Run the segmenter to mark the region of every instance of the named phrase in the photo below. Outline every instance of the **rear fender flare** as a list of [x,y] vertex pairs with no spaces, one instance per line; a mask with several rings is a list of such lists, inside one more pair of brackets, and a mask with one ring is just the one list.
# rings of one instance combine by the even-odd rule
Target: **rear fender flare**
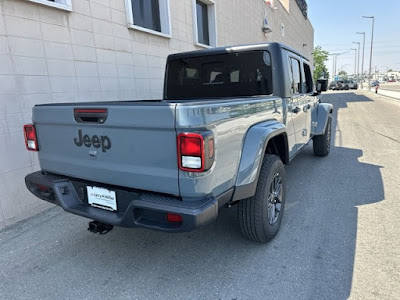
[[[276,121],[267,121],[253,126],[249,129],[245,137],[242,150],[241,157],[237,174],[235,186],[235,191],[233,195],[232,201],[235,201],[251,197],[255,194],[259,175],[267,145],[270,139],[281,134],[286,134],[286,129],[285,125]],[[285,160],[288,162],[288,153],[287,138],[285,138],[286,148],[285,154],[286,156]]]

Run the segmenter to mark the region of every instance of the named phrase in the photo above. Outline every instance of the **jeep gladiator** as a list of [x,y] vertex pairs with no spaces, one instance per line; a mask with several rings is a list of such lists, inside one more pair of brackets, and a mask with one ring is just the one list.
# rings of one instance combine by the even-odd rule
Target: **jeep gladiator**
[[270,43],[216,48],[170,55],[167,59],[163,100],[73,103],[37,105],[33,107],[33,124],[24,125],[25,140],[28,151],[37,151],[41,170],[25,176],[26,187],[37,197],[60,206],[66,211],[94,220],[88,228],[94,232],[111,230],[112,226],[139,227],[170,232],[189,231],[206,225],[216,220],[219,209],[237,204],[239,224],[242,232],[248,239],[258,242],[268,242],[277,234],[282,220],[286,194],[285,167],[311,139],[315,155],[326,156],[330,152],[332,104],[319,102],[320,89],[313,84],[310,62],[298,52],[282,44]]

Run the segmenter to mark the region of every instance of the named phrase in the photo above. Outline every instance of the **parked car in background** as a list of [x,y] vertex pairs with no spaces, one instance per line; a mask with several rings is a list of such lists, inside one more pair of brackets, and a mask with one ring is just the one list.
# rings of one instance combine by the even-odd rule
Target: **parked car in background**
[[342,85],[342,89],[346,90],[353,89],[358,89],[358,85],[355,81],[351,80],[344,80]]
[[329,89],[332,90],[341,90],[343,86],[343,81],[332,81],[330,84]]
[[329,85],[328,89],[331,90],[333,90],[336,86],[336,81],[332,81]]

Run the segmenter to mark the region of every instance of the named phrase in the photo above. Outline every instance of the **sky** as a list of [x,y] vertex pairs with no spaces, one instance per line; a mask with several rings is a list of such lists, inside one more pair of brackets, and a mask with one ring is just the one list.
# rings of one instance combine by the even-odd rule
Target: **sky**
[[[370,54],[372,21],[371,19],[363,19],[362,16],[374,16],[375,20],[374,41],[372,61],[372,70],[378,69],[382,72],[385,72],[387,68],[396,70],[400,70],[400,0],[315,0],[307,0],[309,18],[314,28],[315,34],[314,46],[320,46],[331,53],[349,52],[338,57],[337,64],[337,71],[343,69],[350,74],[354,73],[355,52],[349,49],[359,47],[351,42],[361,42],[360,71],[361,73],[362,51],[362,44],[363,36],[355,33],[358,32],[366,32],[364,70],[368,70]],[[332,63],[331,59],[326,63],[330,73],[332,75]]]

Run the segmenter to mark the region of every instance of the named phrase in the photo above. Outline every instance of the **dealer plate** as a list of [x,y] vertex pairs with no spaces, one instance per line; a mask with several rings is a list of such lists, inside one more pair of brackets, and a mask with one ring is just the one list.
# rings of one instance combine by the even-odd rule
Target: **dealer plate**
[[103,188],[92,186],[87,186],[88,203],[92,206],[106,210],[113,211],[117,211],[116,192],[114,191]]

